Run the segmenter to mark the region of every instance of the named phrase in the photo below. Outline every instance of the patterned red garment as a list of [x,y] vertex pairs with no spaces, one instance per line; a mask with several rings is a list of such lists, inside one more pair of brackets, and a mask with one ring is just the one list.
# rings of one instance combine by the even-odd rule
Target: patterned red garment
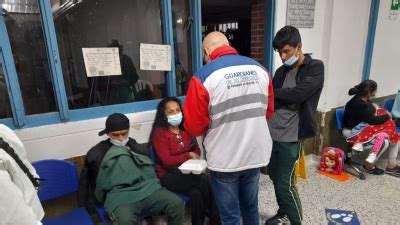
[[[155,151],[157,157],[156,164],[156,172],[159,177],[164,176],[166,171],[170,169],[175,169],[183,163],[191,158],[190,154],[192,141],[194,140],[192,136],[186,131],[182,130],[180,134],[178,135],[174,133],[167,128],[155,128],[153,135],[153,147]],[[200,150],[197,143],[193,151],[199,155],[200,155]]]
[[[347,137],[347,142],[352,144],[359,143],[367,143],[374,139],[376,135],[382,133],[386,134],[391,144],[396,144],[400,139],[400,134],[397,133],[396,128],[395,122],[391,119],[388,119],[384,124],[378,125],[370,125],[362,129],[362,131],[348,138]],[[382,115],[387,113],[386,111],[382,109],[378,109],[376,114],[378,115]]]

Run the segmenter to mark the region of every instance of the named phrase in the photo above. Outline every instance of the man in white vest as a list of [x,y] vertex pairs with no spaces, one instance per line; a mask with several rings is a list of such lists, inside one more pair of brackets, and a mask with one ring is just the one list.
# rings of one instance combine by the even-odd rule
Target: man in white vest
[[203,56],[205,64],[191,79],[184,106],[183,112],[185,116],[185,129],[193,136],[201,137],[199,145],[203,148],[211,175],[211,184],[220,213],[222,224],[239,225],[241,215],[244,225],[259,225],[258,200],[258,194],[260,167],[266,166],[269,161],[272,145],[272,140],[268,130],[267,119],[272,117],[274,109],[274,100],[272,82],[266,69],[254,60],[247,57],[240,56],[236,50],[230,46],[226,37],[221,32],[212,32],[206,36],[203,42]]

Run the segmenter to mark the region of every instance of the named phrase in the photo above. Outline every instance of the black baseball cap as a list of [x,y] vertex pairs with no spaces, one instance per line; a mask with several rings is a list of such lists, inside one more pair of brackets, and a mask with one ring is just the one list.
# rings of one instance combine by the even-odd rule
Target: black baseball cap
[[107,133],[117,131],[128,129],[129,129],[130,125],[129,119],[123,114],[119,113],[113,113],[107,117],[105,125],[105,129],[104,129],[97,134],[100,136],[101,136]]

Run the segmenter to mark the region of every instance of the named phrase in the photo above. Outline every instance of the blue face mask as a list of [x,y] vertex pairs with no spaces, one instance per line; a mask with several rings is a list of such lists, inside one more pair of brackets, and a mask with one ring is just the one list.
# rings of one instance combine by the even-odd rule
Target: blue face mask
[[122,147],[126,146],[126,145],[129,140],[129,139],[123,141],[119,141],[111,139],[110,138],[110,142],[115,146]]
[[298,61],[299,57],[298,55],[297,57],[295,53],[293,56],[284,62],[284,65],[287,66],[292,66]]
[[182,113],[178,113],[180,114],[172,115],[167,117],[168,121],[169,124],[173,126],[179,126],[181,124],[183,117]]

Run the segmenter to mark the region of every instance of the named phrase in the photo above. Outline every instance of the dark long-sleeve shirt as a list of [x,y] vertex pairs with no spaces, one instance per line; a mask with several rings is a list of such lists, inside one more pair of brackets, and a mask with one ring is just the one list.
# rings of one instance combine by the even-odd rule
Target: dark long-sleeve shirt
[[294,105],[298,106],[299,119],[298,134],[298,139],[301,140],[317,135],[318,127],[314,119],[314,117],[322,90],[324,83],[324,65],[322,61],[317,59],[312,59],[310,55],[306,54],[303,63],[299,66],[296,78],[296,86],[283,88],[283,85],[287,75],[292,68],[283,65],[279,68],[277,70],[273,79],[273,83],[275,99],[275,109],[277,110],[283,107]]
[[376,110],[374,106],[370,101],[366,102],[360,98],[362,97],[356,95],[346,104],[345,108],[344,119],[343,123],[344,127],[348,129],[352,129],[360,123],[363,122],[367,123],[371,125],[379,125],[384,123],[391,118],[386,113],[385,115],[375,116]]

